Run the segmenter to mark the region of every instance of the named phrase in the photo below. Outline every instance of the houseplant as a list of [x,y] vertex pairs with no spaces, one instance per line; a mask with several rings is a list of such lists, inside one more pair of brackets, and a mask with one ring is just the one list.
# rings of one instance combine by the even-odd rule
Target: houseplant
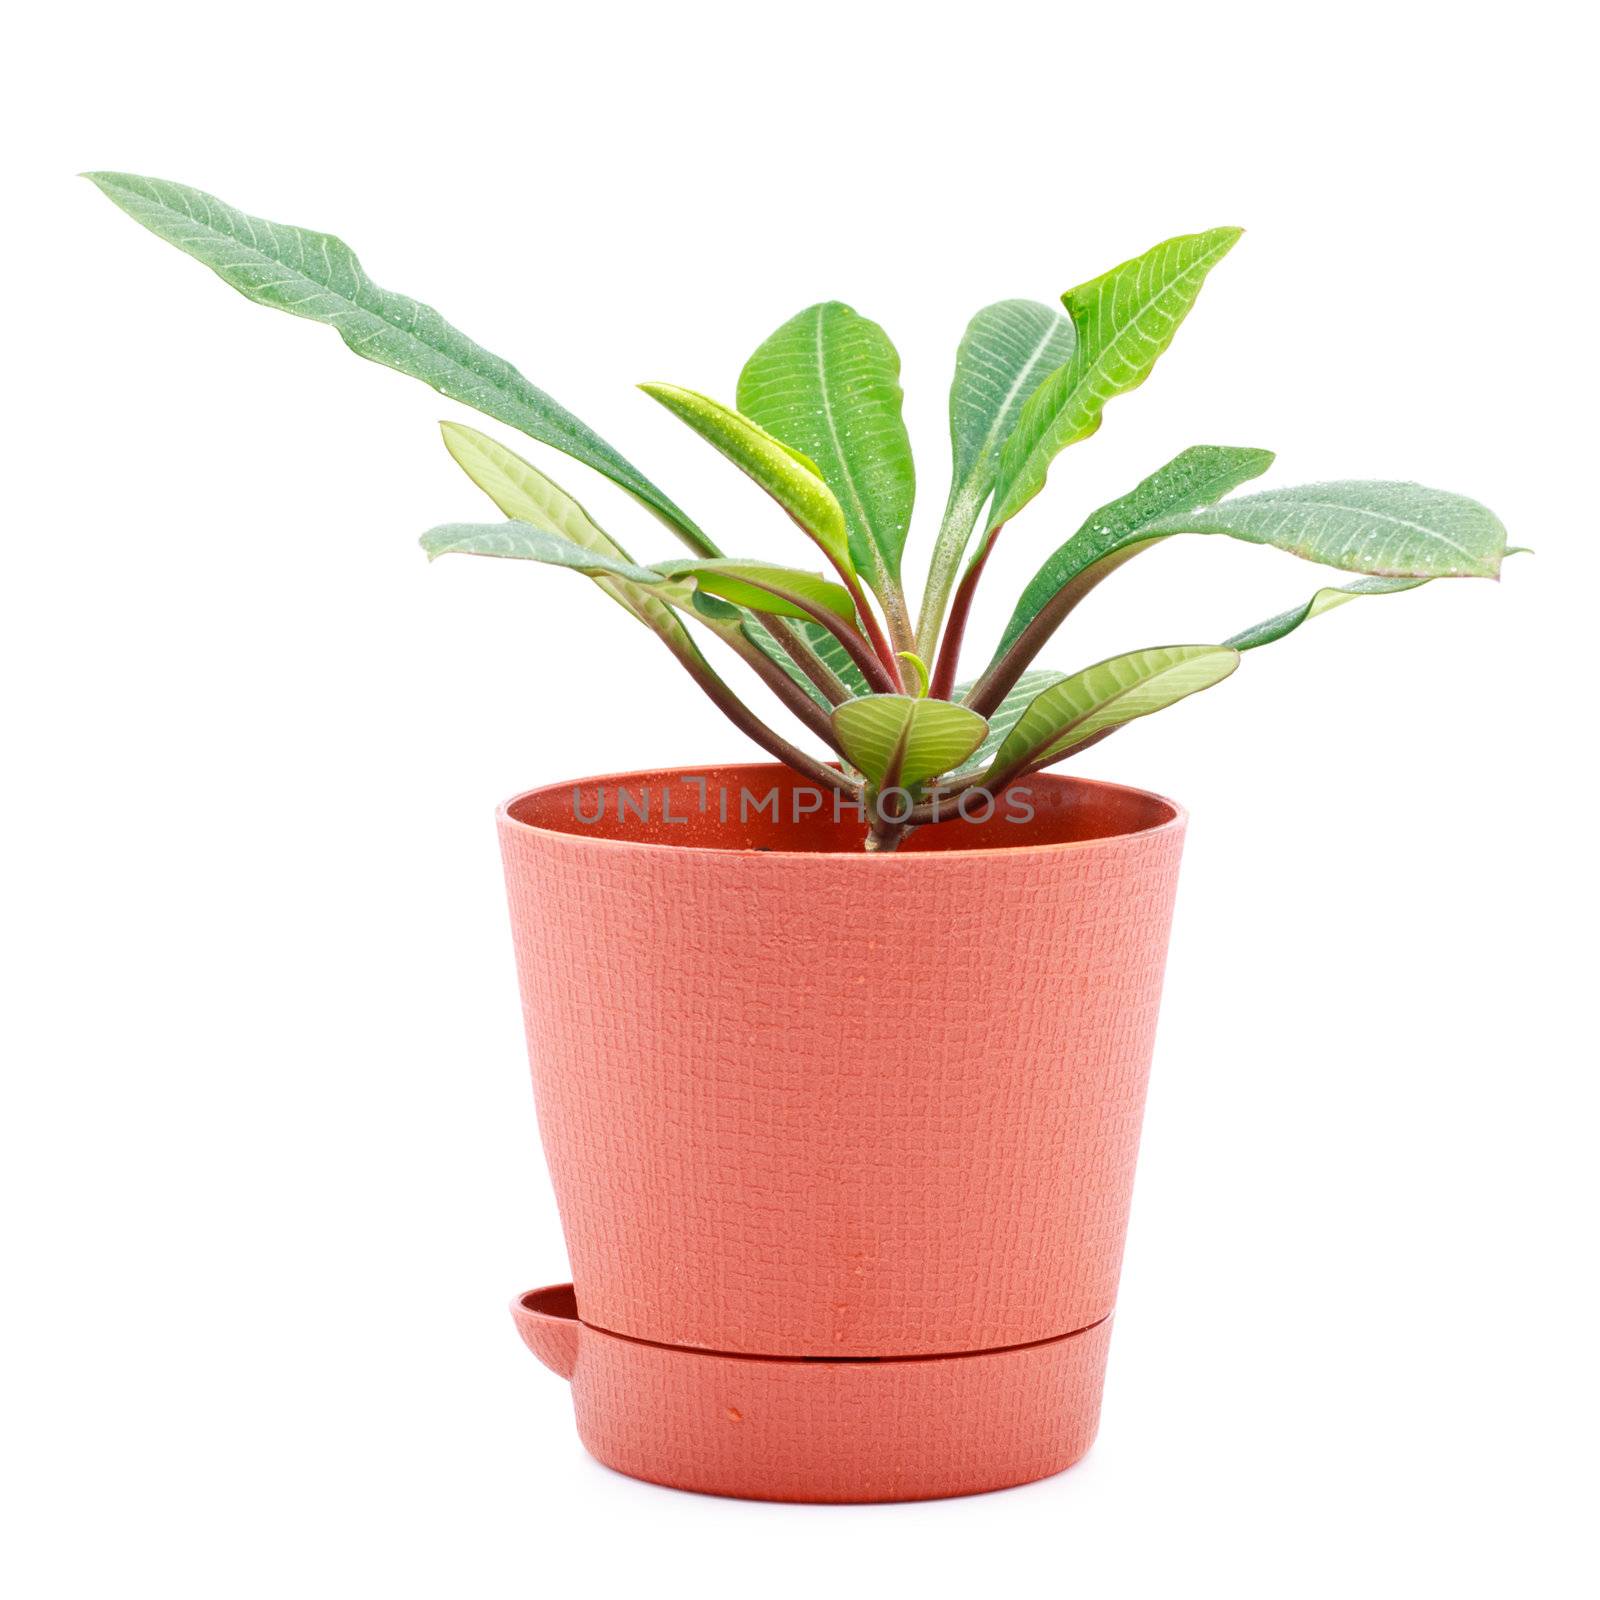
[[[568,493],[492,437],[446,422],[445,445],[503,516],[426,533],[424,550],[536,560],[577,570],[659,638],[702,690],[779,765],[631,774],[532,791],[503,806],[500,821],[539,1115],[577,1283],[526,1294],[513,1310],[529,1346],[574,1381],[581,1433],[599,1458],[644,1478],[720,1492],[797,1499],[904,1499],[996,1487],[1061,1470],[1086,1449],[1095,1425],[1183,826],[1181,811],[1161,798],[1046,771],[1126,724],[1224,680],[1244,655],[1345,601],[1446,577],[1495,576],[1506,550],[1502,524],[1475,501],[1411,484],[1348,482],[1235,494],[1272,464],[1265,449],[1190,448],[1085,522],[1040,565],[982,671],[958,681],[971,600],[1002,528],[1041,491],[1056,454],[1096,431],[1107,401],[1143,383],[1238,229],[1176,237],[1064,295],[1065,310],[1008,300],[976,314],[959,349],[951,395],[952,475],[919,613],[900,575],[915,486],[893,345],[877,325],[834,301],[805,309],[764,341],[741,372],[734,408],[666,383],[644,389],[764,488],[823,556],[831,574],[724,553],[664,492],[571,413],[419,303],[377,288],[338,239],[263,221],[178,184],[103,172],[90,177],[120,207],[258,302],[331,324],[357,353],[400,370],[603,473],[667,526],[689,554],[637,562]],[[1224,534],[1362,575],[1221,642],[1140,648],[1067,674],[1036,664],[1076,605],[1127,559],[1178,533]],[[824,748],[809,754],[757,715],[706,659],[697,635],[732,650]]]

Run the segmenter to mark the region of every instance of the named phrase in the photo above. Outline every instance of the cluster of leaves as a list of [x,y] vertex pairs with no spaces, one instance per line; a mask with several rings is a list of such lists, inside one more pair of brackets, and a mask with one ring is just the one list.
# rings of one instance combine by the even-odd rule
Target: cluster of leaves
[[[424,550],[540,561],[581,572],[659,638],[724,712],[763,748],[810,778],[863,798],[873,819],[869,848],[893,848],[906,829],[952,814],[948,798],[976,785],[992,793],[1232,674],[1243,652],[1280,639],[1312,617],[1361,595],[1392,593],[1439,577],[1496,576],[1507,546],[1501,522],[1476,501],[1409,483],[1350,481],[1234,495],[1273,462],[1266,449],[1194,446],[1091,516],[1045,560],[1022,594],[992,657],[974,681],[955,681],[972,595],[1002,527],[1041,491],[1056,455],[1098,430],[1107,401],[1143,383],[1239,231],[1228,227],[1172,239],[1063,295],[1065,311],[1022,299],[993,304],[974,316],[958,349],[950,400],[952,480],[919,613],[914,619],[900,575],[916,485],[894,347],[881,327],[837,301],[811,306],[778,328],[744,365],[733,407],[672,384],[642,388],[763,488],[822,553],[832,574],[728,556],[661,490],[571,412],[420,303],[377,287],[338,238],[257,219],[191,187],[126,174],[94,173],[91,180],[139,223],[200,260],[250,300],[333,326],[351,348],[586,464],[621,487],[674,532],[688,556],[638,563],[567,492],[496,440],[456,422],[442,425],[447,449],[505,520],[440,526],[423,537]],[[1132,557],[1175,534],[1216,534],[1282,549],[1316,563],[1365,575],[1220,642],[1136,649],[1069,674],[1035,667],[1039,653],[1086,594]],[[743,659],[832,753],[826,761],[803,752],[760,719],[710,665],[685,621],[700,625]]]

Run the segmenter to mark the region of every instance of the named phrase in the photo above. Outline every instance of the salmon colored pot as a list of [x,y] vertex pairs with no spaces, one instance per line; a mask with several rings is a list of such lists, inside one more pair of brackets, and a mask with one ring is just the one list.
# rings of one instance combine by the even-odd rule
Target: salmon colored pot
[[927,1498],[1001,1487],[1062,1471],[1090,1446],[1097,1419],[1184,826],[1181,809],[1153,794],[1080,779],[1038,775],[987,819],[918,830],[891,856],[862,852],[863,827],[786,768],[758,765],[628,774],[532,791],[503,806],[499,819],[539,1120],[576,1284],[528,1293],[512,1309],[529,1348],[573,1382],[580,1434],[593,1455],[622,1472],[674,1486],[759,1498],[842,1501]]

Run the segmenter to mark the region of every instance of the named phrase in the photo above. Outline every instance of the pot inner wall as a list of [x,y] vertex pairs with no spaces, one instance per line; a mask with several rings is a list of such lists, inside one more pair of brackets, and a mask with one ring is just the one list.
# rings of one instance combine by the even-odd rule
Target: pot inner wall
[[[505,808],[510,821],[543,831],[599,839],[683,848],[803,854],[861,852],[866,830],[847,797],[837,797],[787,768],[767,763],[634,772],[555,785],[521,794]],[[965,816],[950,802],[951,820],[915,829],[902,843],[898,855],[1038,848],[1141,833],[1175,823],[1182,814],[1174,803],[1144,791],[1057,774],[1036,774],[1001,796],[968,798]]]

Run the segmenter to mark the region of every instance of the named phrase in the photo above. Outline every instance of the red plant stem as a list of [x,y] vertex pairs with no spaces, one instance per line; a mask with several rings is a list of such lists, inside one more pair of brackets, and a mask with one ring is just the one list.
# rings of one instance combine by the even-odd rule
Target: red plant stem
[[[793,592],[762,584],[770,592],[791,603],[811,620],[826,628],[843,646],[876,692],[887,693],[901,692],[898,674],[886,667],[862,633],[828,608],[813,603]],[[865,614],[865,620],[871,621],[870,612]]]
[[846,581],[868,640],[891,682],[893,692],[904,693],[904,683],[900,673],[898,661],[857,579],[852,576]]
[[829,717],[822,707],[774,661],[744,635],[736,625],[718,634],[757,675],[793,715],[833,749],[838,750],[838,737],[834,731]]
[[785,620],[773,614],[766,614],[761,619],[768,632],[795,665],[830,703],[835,706],[850,698],[851,693],[813,649],[810,643]]
[[977,585],[1000,530],[999,524],[988,535],[981,551],[968,568],[959,585],[952,605],[929,692],[931,698],[949,699],[955,684],[962,642]]
[[[895,652],[885,636],[866,597],[858,576],[847,560],[841,560],[810,532],[804,523],[790,513],[792,519],[825,553],[851,597],[870,646],[883,670],[888,685],[878,692],[904,693],[904,686]],[[871,684],[876,676],[864,663],[856,659]],[[849,650],[849,642],[836,633]]]
[[1059,626],[1076,607],[1103,579],[1148,545],[1135,544],[1100,560],[1063,585],[1039,611],[1005,651],[983,672],[966,699],[969,708],[987,717],[997,708]]

